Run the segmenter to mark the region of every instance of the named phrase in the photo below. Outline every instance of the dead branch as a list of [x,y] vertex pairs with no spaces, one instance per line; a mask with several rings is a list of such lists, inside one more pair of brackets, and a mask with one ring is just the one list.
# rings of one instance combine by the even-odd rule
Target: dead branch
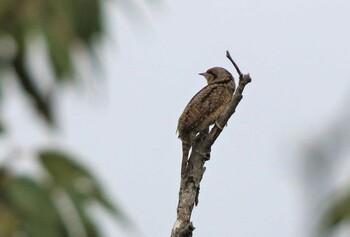
[[235,111],[239,103],[243,97],[242,94],[246,85],[251,82],[251,78],[249,74],[242,74],[237,65],[231,57],[228,51],[226,51],[226,56],[233,64],[239,75],[239,82],[232,99],[226,111],[221,115],[216,124],[211,130],[207,136],[199,135],[192,147],[192,151],[188,163],[188,175],[181,177],[181,181],[179,195],[179,200],[177,210],[177,218],[171,233],[171,237],[191,237],[194,229],[195,229],[191,221],[191,216],[194,205],[198,205],[199,190],[201,181],[206,168],[204,165],[206,161],[210,159],[210,155],[211,147],[219,136],[229,119]]

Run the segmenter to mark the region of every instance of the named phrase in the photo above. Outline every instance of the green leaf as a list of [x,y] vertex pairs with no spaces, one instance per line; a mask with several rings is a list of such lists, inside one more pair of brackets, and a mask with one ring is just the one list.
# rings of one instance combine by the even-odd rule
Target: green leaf
[[74,189],[81,190],[82,194],[89,190],[94,182],[93,178],[86,168],[71,158],[70,154],[57,150],[41,150],[38,155],[41,163],[43,166],[49,173],[57,184],[64,187],[71,187]]
[[102,190],[100,185],[90,172],[81,164],[72,159],[71,156],[61,151],[55,150],[41,150],[39,154],[40,161],[43,166],[53,178],[55,184],[65,189],[67,193],[71,195],[75,200],[76,203],[84,203],[87,201],[93,200],[99,202],[103,206],[110,212],[116,216],[120,218],[124,218],[124,216],[120,210],[120,209],[115,207],[115,205],[110,202]]
[[98,227],[92,217],[95,215],[92,215],[81,200],[79,196],[75,193],[68,193],[69,196],[73,204],[74,204],[75,210],[79,216],[81,223],[83,226],[88,237],[100,237],[101,235],[100,231],[99,231]]
[[71,56],[69,49],[69,45],[67,45],[54,35],[58,33],[52,30],[54,29],[50,29],[44,32],[48,49],[48,52],[52,67],[56,76],[57,80],[60,81],[73,75],[74,69]]
[[10,176],[5,167],[0,165],[0,236],[3,237],[8,237],[13,236],[16,231],[17,230],[20,223],[19,224],[19,219],[17,215],[14,211],[10,206],[8,202],[7,191],[7,182],[10,178]]
[[54,124],[53,112],[52,111],[51,101],[49,97],[44,96],[42,92],[39,90],[31,76],[29,72],[26,68],[24,64],[24,49],[20,49],[16,56],[13,62],[13,66],[17,75],[18,81],[23,90],[28,96],[31,100],[37,110],[46,120],[50,125]]
[[19,222],[19,220],[15,213],[11,209],[6,206],[6,204],[2,203],[2,200],[0,200],[0,236],[3,237],[7,237],[14,236],[15,233],[18,228]]
[[74,33],[76,34],[76,37],[84,42],[89,44],[93,36],[100,34],[102,30],[101,15],[101,1],[97,0],[77,0],[73,1],[69,0],[63,0],[62,4],[69,20],[74,29]]
[[1,117],[0,119],[0,134],[4,133],[6,130],[4,125],[2,121],[1,122]]
[[8,191],[11,202],[11,205],[21,217],[24,229],[30,236],[35,237],[41,236],[60,237],[59,232],[60,234],[61,223],[55,207],[53,203],[50,199],[46,190],[38,184],[32,180],[28,178],[22,177],[16,177],[9,181],[8,186]]
[[[94,199],[101,200],[100,195],[106,199],[102,193],[100,186],[96,180],[93,176],[85,167],[74,160],[67,154],[61,151],[55,150],[44,150],[39,152],[39,157],[42,164],[54,180],[55,185],[60,186],[70,192],[73,192],[79,195],[82,200]],[[113,205],[109,205],[108,208],[113,209]],[[95,194],[99,194],[97,199]]]
[[333,227],[337,225],[341,222],[349,218],[350,218],[350,195],[348,196],[347,196],[341,200],[334,202],[327,212],[325,220],[326,227]]

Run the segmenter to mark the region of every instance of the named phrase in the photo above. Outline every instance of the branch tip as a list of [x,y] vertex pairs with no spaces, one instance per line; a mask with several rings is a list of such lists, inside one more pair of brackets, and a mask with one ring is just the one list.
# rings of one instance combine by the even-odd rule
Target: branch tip
[[231,62],[235,68],[237,72],[237,74],[238,72],[240,79],[243,75],[240,70],[238,66],[234,61],[231,56],[228,50],[226,52],[226,56]]

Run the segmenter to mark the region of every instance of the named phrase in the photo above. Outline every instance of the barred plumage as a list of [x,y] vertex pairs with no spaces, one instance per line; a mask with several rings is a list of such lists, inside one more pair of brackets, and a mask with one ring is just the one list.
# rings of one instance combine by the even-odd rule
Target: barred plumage
[[182,142],[183,155],[181,172],[183,176],[186,172],[187,161],[190,149],[195,138],[198,133],[206,133],[208,130],[210,125],[214,124],[220,115],[226,108],[229,102],[231,101],[233,93],[235,89],[235,84],[233,76],[226,69],[219,67],[215,67],[208,70],[204,73],[199,73],[206,78],[208,85],[198,92],[190,101],[185,108],[179,119],[177,129],[179,136]]

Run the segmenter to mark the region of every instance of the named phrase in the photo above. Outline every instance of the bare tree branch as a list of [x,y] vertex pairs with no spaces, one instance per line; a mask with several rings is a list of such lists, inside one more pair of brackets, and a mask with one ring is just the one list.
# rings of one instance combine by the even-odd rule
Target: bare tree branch
[[177,210],[177,218],[171,233],[171,237],[191,237],[194,229],[195,229],[191,221],[191,216],[194,205],[198,205],[198,200],[201,181],[206,168],[204,165],[206,161],[210,159],[210,155],[211,147],[219,136],[230,117],[235,112],[236,108],[243,97],[242,93],[246,85],[251,82],[251,78],[249,74],[242,74],[237,65],[232,59],[228,51],[227,50],[226,55],[236,69],[239,75],[239,84],[227,109],[216,122],[215,126],[211,130],[208,135],[199,134],[192,147],[192,151],[188,163],[188,171],[187,176],[181,177],[181,181],[179,195],[179,200]]
[[231,62],[235,68],[237,72],[237,74],[238,72],[240,79],[243,75],[240,70],[238,66],[234,61],[231,56],[228,50],[226,52],[226,56]]

